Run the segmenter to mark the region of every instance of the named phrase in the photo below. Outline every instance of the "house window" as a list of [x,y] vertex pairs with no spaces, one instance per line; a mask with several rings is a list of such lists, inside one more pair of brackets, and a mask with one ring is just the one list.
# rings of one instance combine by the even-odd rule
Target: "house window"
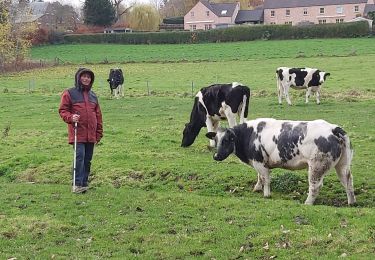
[[336,19],[336,23],[343,23],[344,21],[344,19],[340,18],[342,19]]
[[355,6],[354,7],[354,12],[359,12],[359,6],[357,5]]
[[209,16],[210,14],[210,12],[208,11],[206,11],[206,16]]
[[322,14],[326,13],[325,12],[325,8],[320,8],[320,9],[319,13]]
[[275,25],[277,23],[273,22],[270,22],[271,25]]
[[191,17],[194,17],[194,12],[191,12]]
[[324,19],[320,20],[318,20],[319,24],[326,24],[326,20]]
[[286,9],[286,16],[290,16],[290,9]]
[[275,17],[275,11],[273,10],[271,10],[271,17]]
[[190,31],[195,31],[196,29],[196,25],[190,25]]
[[205,30],[211,30],[212,28],[212,24],[205,24]]
[[292,21],[286,21],[285,24],[288,25],[292,25]]
[[308,14],[308,9],[306,8],[303,9],[303,14],[306,15]]
[[343,12],[343,7],[341,6],[337,6],[336,9],[336,13],[338,14],[342,14]]

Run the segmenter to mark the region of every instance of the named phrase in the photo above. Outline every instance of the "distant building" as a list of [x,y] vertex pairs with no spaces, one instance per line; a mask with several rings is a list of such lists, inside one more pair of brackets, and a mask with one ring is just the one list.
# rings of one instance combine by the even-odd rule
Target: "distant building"
[[312,23],[316,24],[337,23],[341,23],[349,21],[360,16],[366,16],[365,9],[370,10],[374,6],[374,0],[301,0],[297,1],[293,0],[264,0],[264,24],[286,24],[297,25],[300,23]]
[[264,0],[264,4],[261,8],[253,10],[240,10],[239,2],[235,3],[215,3],[204,0],[200,0],[184,17],[184,29],[192,31],[197,30],[208,30],[216,28],[230,27],[236,24],[279,24],[302,25],[315,24],[338,23],[353,21],[358,17],[367,17],[368,13],[375,11],[375,0]]
[[104,33],[131,33],[132,31],[132,29],[131,28],[123,27],[117,27],[115,28],[106,28],[104,29]]
[[235,3],[212,3],[206,0],[200,0],[184,17],[184,29],[192,31],[199,30],[208,30],[216,28],[224,28],[229,27],[235,25],[235,20],[237,16],[240,6],[239,2]]
[[46,28],[50,30],[68,31],[76,29],[78,23],[80,23],[78,16],[73,7],[68,5],[62,5],[58,2],[52,2],[54,3],[39,1],[33,1],[33,2],[20,5],[17,6],[17,15],[15,21],[17,23],[29,23],[33,22],[37,23],[39,27]]

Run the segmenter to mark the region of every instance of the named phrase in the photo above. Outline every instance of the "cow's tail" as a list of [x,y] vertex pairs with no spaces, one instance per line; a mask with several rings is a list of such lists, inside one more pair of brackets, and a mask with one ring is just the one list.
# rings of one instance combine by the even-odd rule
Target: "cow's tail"
[[248,116],[249,105],[250,95],[250,89],[247,89],[247,90],[243,96],[242,105],[242,107],[240,117],[240,124],[244,123]]
[[336,166],[335,166],[337,174],[341,182],[345,189],[347,194],[348,204],[350,205],[355,203],[356,201],[354,193],[353,180],[351,169],[351,164],[353,157],[353,149],[349,138],[345,131],[341,127],[337,127],[331,132],[339,139],[341,144],[342,150],[341,156]]
[[282,92],[281,86],[281,82],[279,72],[280,74],[280,70],[278,68],[276,71],[276,85],[277,89],[276,90],[278,94],[279,104],[281,100],[281,94],[282,96],[281,90]]

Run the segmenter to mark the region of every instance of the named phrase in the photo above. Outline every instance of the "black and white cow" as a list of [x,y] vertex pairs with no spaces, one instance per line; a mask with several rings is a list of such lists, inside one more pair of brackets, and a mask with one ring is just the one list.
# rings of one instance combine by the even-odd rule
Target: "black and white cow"
[[221,161],[225,159],[233,153],[243,162],[253,167],[258,172],[258,180],[253,191],[263,191],[265,197],[270,197],[270,170],[274,168],[279,168],[292,170],[303,169],[308,169],[309,192],[305,204],[313,204],[323,184],[323,178],[332,167],[335,167],[338,176],[347,193],[348,205],[356,203],[354,192],[352,176],[350,168],[353,154],[349,138],[343,129],[335,125],[329,123],[323,120],[307,121],[291,121],[277,120],[270,118],[259,118],[231,128],[225,129],[219,129],[217,133],[207,133],[206,136],[211,139],[215,139],[218,144],[218,149],[214,156],[214,160]]
[[115,69],[110,69],[109,77],[107,80],[109,84],[111,91],[111,95],[117,98],[120,96],[124,97],[124,92],[123,88],[124,78],[122,70],[118,68],[113,68]]
[[289,96],[289,88],[298,89],[306,89],[306,103],[308,103],[311,92],[315,93],[316,99],[317,104],[320,104],[320,89],[321,85],[325,82],[326,78],[331,74],[329,73],[312,68],[297,68],[279,67],[276,71],[277,84],[278,94],[278,100],[280,105],[282,102],[282,95],[284,95],[286,100],[289,105],[292,105]]
[[[207,127],[208,132],[216,132],[217,129],[221,120],[227,119],[230,127],[236,126],[236,113],[238,115],[242,124],[248,115],[249,100],[250,98],[250,89],[246,86],[240,84],[236,82],[230,84],[215,84],[201,89],[196,95],[189,123],[185,124],[181,146],[186,147],[190,146],[198,135],[202,127]],[[215,148],[215,142],[210,139],[210,146]]]

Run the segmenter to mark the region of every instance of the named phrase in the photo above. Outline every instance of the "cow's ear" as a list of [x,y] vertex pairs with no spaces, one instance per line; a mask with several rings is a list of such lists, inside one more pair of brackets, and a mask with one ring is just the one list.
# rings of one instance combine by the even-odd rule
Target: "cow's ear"
[[107,79],[107,82],[110,82],[110,79]]
[[119,69],[120,72],[123,73],[122,70],[123,69]]
[[330,73],[325,73],[325,76],[330,76]]
[[206,137],[212,140],[216,137],[216,133],[214,132],[208,132],[206,135]]

